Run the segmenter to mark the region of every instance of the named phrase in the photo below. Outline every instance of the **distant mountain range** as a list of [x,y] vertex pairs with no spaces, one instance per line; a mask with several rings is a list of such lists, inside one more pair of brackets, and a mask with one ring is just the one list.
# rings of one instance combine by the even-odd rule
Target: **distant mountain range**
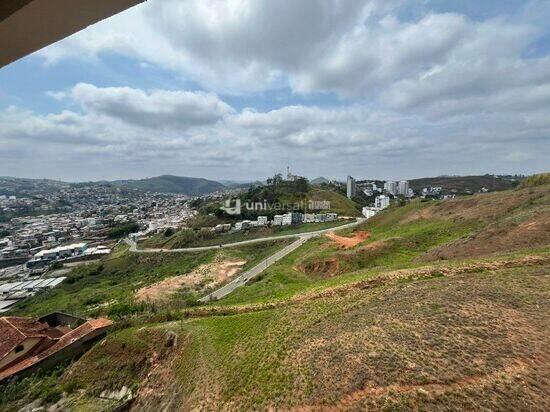
[[[199,196],[227,189],[246,189],[251,186],[262,186],[267,183],[260,181],[241,182],[227,180],[217,181],[201,178],[185,177],[169,175],[163,175],[151,178],[75,183],[70,183],[47,179],[35,179],[4,177],[0,177],[0,195],[30,196],[48,193],[75,185],[112,185],[125,188],[160,193],[184,194],[190,196]],[[447,191],[454,191],[460,193],[469,191],[476,192],[484,187],[491,191],[505,190],[515,186],[523,176],[497,176],[486,175],[482,176],[444,176],[409,180],[411,188],[417,191],[428,186],[441,186]],[[330,182],[323,176],[309,181],[313,185],[319,185]]]
[[183,177],[167,175],[136,180],[131,179],[127,180],[105,181],[74,183],[70,183],[46,179],[33,179],[6,177],[0,177],[0,195],[33,196],[33,195],[49,193],[63,188],[67,188],[72,186],[95,185],[112,185],[125,188],[160,193],[184,194],[190,196],[198,196],[226,189],[226,186],[219,182],[202,178]]
[[330,183],[330,181],[324,177],[319,177],[317,178],[312,180],[309,182],[313,185],[319,185],[326,184]]
[[139,190],[152,192],[163,193],[183,194],[191,196],[198,196],[226,189],[225,185],[219,182],[200,178],[184,177],[169,175],[163,175],[161,176],[137,180],[121,180],[110,182],[113,184]]
[[266,181],[240,181],[224,180],[220,180],[218,181],[222,184],[227,188],[232,189],[236,189],[243,188],[245,189],[251,186],[262,186],[266,185]]

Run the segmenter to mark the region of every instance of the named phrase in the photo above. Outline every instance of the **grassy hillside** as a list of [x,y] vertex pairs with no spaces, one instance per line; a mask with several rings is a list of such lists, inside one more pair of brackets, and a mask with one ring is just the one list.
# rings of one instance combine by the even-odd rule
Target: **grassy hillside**
[[161,176],[137,180],[133,180],[115,181],[114,184],[144,191],[163,193],[184,194],[192,196],[196,196],[210,193],[224,189],[224,185],[218,182],[200,178],[183,177],[168,175]]
[[[161,308],[137,302],[134,296],[137,290],[165,279],[190,273],[201,265],[211,262],[215,259],[222,260],[242,260],[247,261],[242,270],[246,270],[288,244],[291,240],[282,240],[244,246],[236,248],[190,253],[152,254],[129,254],[126,247],[120,246],[111,258],[98,263],[74,268],[66,281],[54,289],[45,291],[16,305],[14,314],[20,316],[38,316],[55,311],[62,311],[84,316],[107,315],[114,318],[122,318],[139,314],[149,314],[152,310],[181,308],[196,304],[196,300],[199,296],[199,287],[195,288],[191,287],[178,290],[171,300],[163,304]],[[200,295],[205,293],[201,288]]]
[[[321,187],[307,184],[302,189],[297,189],[292,186],[292,182],[284,182],[274,187],[270,186],[256,187],[251,189],[241,197],[243,202],[252,201],[250,202],[266,201],[270,204],[274,204],[279,203],[283,205],[307,205],[309,201],[326,201],[330,202],[330,210],[315,211],[307,210],[309,212],[332,212],[337,213],[342,216],[350,216],[354,217],[362,215],[360,206],[332,188],[325,186]],[[283,210],[279,211],[275,210],[271,214],[282,213]],[[303,207],[301,211],[306,211]]]
[[[2,388],[0,399],[8,410],[16,410],[38,397],[49,399],[48,406],[59,399],[65,409],[111,410],[122,405],[114,401],[98,401],[97,394],[106,389],[131,388],[135,399],[125,407],[135,410],[265,410],[272,409],[329,410],[548,410],[550,406],[550,332],[547,326],[550,322],[550,185],[533,183],[522,188],[443,201],[415,201],[403,207],[391,207],[343,236],[366,230],[372,235],[348,250],[326,237],[314,238],[263,273],[260,278],[218,302],[197,307],[173,303],[168,316],[157,309],[122,317],[106,340],[70,366]],[[131,283],[157,269],[163,278],[176,274],[171,265],[190,268],[200,263],[192,258],[165,264],[129,261],[122,249],[118,258],[128,271],[120,273]],[[168,345],[168,331],[178,336],[177,345]],[[69,394],[61,400],[61,391]]]
[[[19,384],[20,396],[15,397],[13,386],[1,393],[12,409],[24,405],[30,387],[35,395],[46,393],[54,400],[59,398],[62,390],[71,392],[62,405],[87,410],[112,410],[118,403],[97,400],[96,395],[106,389],[132,388],[137,395],[131,406],[133,410],[183,409],[232,410],[302,409],[369,410],[389,409],[416,410],[476,409],[481,405],[489,410],[544,410],[550,407],[548,393],[549,302],[550,284],[547,274],[550,267],[550,258],[547,252],[538,258],[511,258],[483,264],[451,265],[444,270],[410,270],[313,294],[301,295],[300,299],[267,310],[263,307],[228,316],[209,316],[128,329],[112,334],[63,373],[52,389],[50,376],[26,380]],[[178,346],[169,348],[164,344],[168,330],[178,335]]]
[[265,227],[252,228],[248,230],[231,233],[217,234],[208,231],[204,237],[200,237],[202,232],[191,231],[190,229],[184,229],[176,232],[172,235],[167,237],[163,233],[155,235],[139,243],[141,248],[156,248],[175,249],[192,247],[213,246],[221,244],[227,244],[256,239],[274,236],[285,236],[326,229],[335,227],[350,223],[349,220],[338,220],[338,221],[318,223],[309,223],[289,226]]
[[338,214],[342,216],[353,216],[351,217],[361,216],[361,211],[359,206],[354,202],[341,194],[327,188],[313,187],[309,192],[307,196],[308,200],[322,200],[329,201],[331,205],[330,211]]
[[522,188],[532,187],[537,186],[550,184],[550,173],[543,173],[531,176],[530,176],[526,178],[520,183],[519,187]]
[[431,186],[438,186],[443,187],[444,192],[449,193],[455,192],[458,193],[474,193],[479,192],[483,187],[491,191],[498,191],[512,189],[518,182],[513,180],[487,175],[482,176],[448,176],[414,179],[409,181],[410,187],[418,193],[423,188]]
[[385,270],[420,266],[427,262],[480,256],[495,253],[550,246],[550,185],[546,185],[497,193],[481,194],[444,201],[414,201],[404,207],[391,207],[352,231],[348,229],[348,236],[358,231],[370,231],[371,237],[353,249],[345,250],[325,237],[313,239],[266,271],[260,281],[238,290],[219,304],[226,305],[268,301],[274,299],[285,299],[301,291],[345,282],[366,276],[373,276]]

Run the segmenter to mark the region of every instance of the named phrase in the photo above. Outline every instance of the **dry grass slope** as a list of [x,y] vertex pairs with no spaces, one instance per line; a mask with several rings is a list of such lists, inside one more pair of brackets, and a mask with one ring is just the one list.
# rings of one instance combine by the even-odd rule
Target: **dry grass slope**
[[[550,287],[549,264],[547,258],[535,260],[531,266],[510,267],[496,265],[494,269],[458,272],[452,276],[411,279],[347,289],[345,293],[333,293],[274,309],[222,317],[195,319],[184,325],[184,330],[190,337],[189,344],[176,365],[181,386],[177,393],[178,403],[186,407],[213,410],[287,409],[308,410],[420,409],[427,410],[485,408],[489,410],[544,410],[549,407],[550,339],[548,328]],[[164,402],[173,402],[174,392],[164,394]]]

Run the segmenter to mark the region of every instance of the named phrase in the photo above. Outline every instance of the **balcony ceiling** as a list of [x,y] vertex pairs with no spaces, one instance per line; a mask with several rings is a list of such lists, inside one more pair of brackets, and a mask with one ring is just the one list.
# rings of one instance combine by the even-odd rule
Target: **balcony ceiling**
[[0,0],[0,67],[3,67],[23,57],[79,31],[99,21],[112,16],[146,0]]

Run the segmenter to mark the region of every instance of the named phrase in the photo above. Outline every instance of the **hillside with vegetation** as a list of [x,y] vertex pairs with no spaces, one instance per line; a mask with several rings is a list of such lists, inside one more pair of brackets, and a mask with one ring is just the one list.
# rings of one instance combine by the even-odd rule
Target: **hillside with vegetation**
[[[392,206],[356,228],[337,233],[344,239],[357,239],[352,245],[329,236],[315,237],[268,269],[261,276],[219,302],[199,306],[184,294],[164,302],[147,304],[147,309],[110,312],[114,300],[140,308],[135,291],[185,273],[197,273],[203,258],[211,263],[215,256],[130,256],[124,248],[117,251],[118,265],[106,262],[98,274],[81,273],[84,284],[131,283],[131,292],[123,292],[115,285],[89,306],[118,320],[114,331],[101,343],[72,364],[6,386],[0,393],[0,404],[13,411],[40,397],[67,409],[114,410],[126,402],[97,398],[101,392],[130,388],[133,397],[124,406],[131,410],[246,410],[289,409],[312,410],[474,410],[548,410],[550,406],[550,330],[550,184],[538,176],[512,190],[464,197],[444,201],[416,200],[402,206]],[[66,291],[65,297],[38,296],[19,309],[19,314],[35,314],[47,309],[50,297],[58,300],[53,307],[67,301],[69,292],[85,298],[92,289],[86,292]],[[259,258],[265,248],[257,246],[250,253],[249,262]]]
[[468,193],[475,193],[480,191],[484,188],[491,192],[496,191],[508,190],[516,186],[524,176],[503,176],[483,175],[481,176],[447,176],[431,177],[409,180],[410,188],[419,193],[423,188],[430,187],[442,187],[445,193],[457,193],[461,194]]
[[[268,216],[293,210],[299,211],[303,213],[324,212],[331,212],[339,214],[341,216],[360,216],[360,206],[356,203],[348,198],[340,191],[333,186],[325,184],[319,186],[311,184],[306,178],[300,177],[296,177],[292,180],[284,180],[280,174],[266,180],[267,184],[260,186],[252,186],[240,196],[243,204],[266,201],[268,204],[280,206],[279,208],[267,211]],[[330,209],[322,210],[308,210],[309,201],[326,201],[330,202]],[[244,216],[255,216],[259,213],[244,210]]]
[[143,191],[160,193],[183,194],[191,196],[198,196],[222,190],[226,187],[218,182],[201,178],[184,177],[168,175],[160,176],[137,180],[124,180],[112,182],[113,184]]

